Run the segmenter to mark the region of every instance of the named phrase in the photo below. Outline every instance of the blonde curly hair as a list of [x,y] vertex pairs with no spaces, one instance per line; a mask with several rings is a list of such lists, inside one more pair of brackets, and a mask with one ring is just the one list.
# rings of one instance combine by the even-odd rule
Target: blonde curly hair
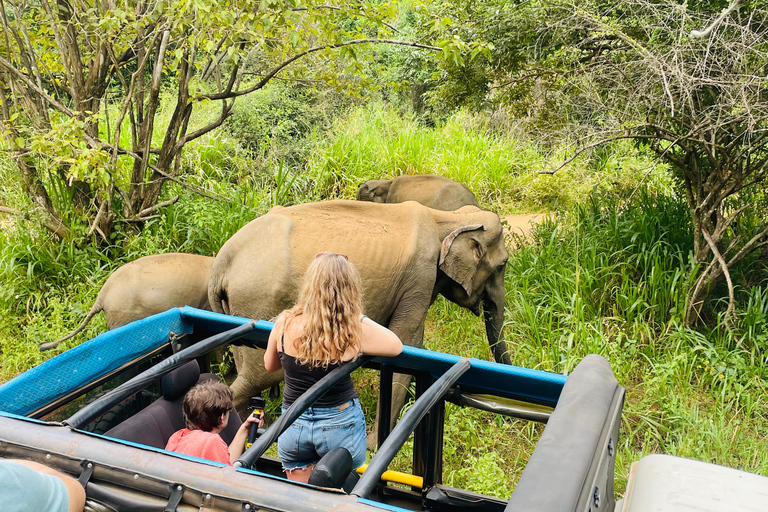
[[294,318],[300,315],[304,317],[304,332],[293,342],[297,353],[296,361],[311,368],[327,368],[329,364],[341,362],[344,355],[349,348],[354,348],[356,355],[361,352],[362,283],[359,274],[354,266],[345,255],[332,253],[319,253],[306,270],[297,304],[292,308],[283,312],[284,327]]

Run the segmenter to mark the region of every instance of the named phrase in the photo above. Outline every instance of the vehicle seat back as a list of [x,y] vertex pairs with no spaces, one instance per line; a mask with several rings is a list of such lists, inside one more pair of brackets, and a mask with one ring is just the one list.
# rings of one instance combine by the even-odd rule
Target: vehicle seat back
[[[183,398],[187,391],[197,383],[208,380],[219,379],[215,375],[208,373],[201,374],[197,361],[193,360],[167,374],[162,378],[161,385],[162,396],[142,411],[122,422],[105,433],[108,436],[159,448],[165,448],[168,440],[173,433],[186,427],[183,417],[182,408]],[[219,434],[227,444],[230,444],[242,422],[233,407],[230,413],[229,421],[227,427]]]
[[318,462],[313,469],[308,482],[309,484],[321,487],[342,489],[348,493],[350,492],[359,479],[359,477],[353,470],[353,460],[349,451],[343,447],[336,447],[327,452]]

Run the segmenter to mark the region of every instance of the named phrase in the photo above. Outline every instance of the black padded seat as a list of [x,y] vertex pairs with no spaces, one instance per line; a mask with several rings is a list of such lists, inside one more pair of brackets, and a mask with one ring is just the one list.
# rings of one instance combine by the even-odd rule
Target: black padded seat
[[353,460],[349,451],[343,447],[336,447],[327,452],[318,462],[313,469],[308,481],[309,484],[321,487],[341,489],[348,494],[350,493],[359,479],[357,473],[353,471]]
[[[170,436],[177,431],[186,427],[183,417],[182,404],[184,396],[189,389],[197,383],[209,380],[220,380],[217,376],[209,373],[201,373],[197,361],[193,360],[167,374],[162,378],[161,385],[162,396],[142,411],[122,422],[105,433],[108,436],[124,440],[164,449]],[[225,442],[229,445],[234,437],[242,421],[233,407],[230,413],[227,427],[219,434]]]

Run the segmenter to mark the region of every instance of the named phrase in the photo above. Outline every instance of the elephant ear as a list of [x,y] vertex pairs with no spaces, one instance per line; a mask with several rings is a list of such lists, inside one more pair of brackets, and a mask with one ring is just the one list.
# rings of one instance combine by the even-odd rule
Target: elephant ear
[[391,186],[392,180],[375,180],[368,182],[368,193],[371,197],[371,201],[376,202],[386,202],[387,197]]
[[472,292],[472,283],[480,261],[485,256],[487,249],[484,243],[472,236],[469,232],[486,229],[482,224],[460,226],[443,239],[438,267],[449,277],[461,285],[469,296]]

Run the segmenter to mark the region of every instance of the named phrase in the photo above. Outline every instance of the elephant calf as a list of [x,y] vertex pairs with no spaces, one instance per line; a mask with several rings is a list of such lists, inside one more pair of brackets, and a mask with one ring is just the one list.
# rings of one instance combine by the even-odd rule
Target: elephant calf
[[208,282],[214,259],[213,257],[179,253],[169,253],[139,258],[122,266],[111,274],[101,289],[92,307],[80,325],[72,332],[56,341],[40,344],[40,349],[45,350],[56,347],[61,342],[71,338],[83,330],[90,320],[100,311],[104,311],[108,329],[113,329],[142,318],[165,311],[173,307],[181,307],[187,305],[202,309],[211,310],[208,300]]
[[475,195],[464,185],[445,177],[434,175],[403,175],[390,180],[370,180],[359,186],[357,199],[363,201],[370,201],[380,203],[399,203],[412,200],[431,208],[447,211],[453,211],[467,205],[478,206]]

